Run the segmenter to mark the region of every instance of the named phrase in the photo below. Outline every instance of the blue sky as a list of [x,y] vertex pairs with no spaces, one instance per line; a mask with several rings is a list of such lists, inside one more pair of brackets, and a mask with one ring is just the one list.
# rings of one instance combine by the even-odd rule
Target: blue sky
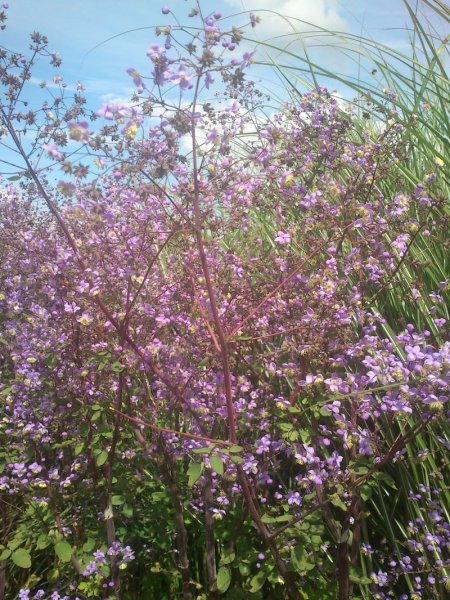
[[[127,101],[135,89],[126,70],[130,67],[138,69],[144,77],[150,74],[151,64],[145,53],[155,40],[154,26],[174,23],[172,15],[163,15],[161,9],[166,3],[182,24],[194,24],[187,16],[195,4],[194,0],[49,0],[9,0],[7,29],[0,32],[0,45],[25,54],[29,44],[29,32],[38,31],[49,38],[49,50],[59,52],[63,62],[59,69],[50,68],[47,60],[38,64],[34,71],[34,77],[25,94],[35,108],[42,103],[42,91],[39,87],[39,81],[47,80],[51,92],[55,93],[52,77],[59,73],[70,86],[80,81],[85,86],[89,109],[97,110],[103,103]],[[226,27],[248,21],[248,12],[260,9],[261,23],[252,32],[257,40],[275,39],[276,46],[286,45],[292,24],[267,11],[273,10],[296,19],[295,26],[307,40],[311,27],[300,20],[328,29],[369,36],[398,50],[409,53],[409,42],[405,27],[408,22],[408,16],[403,0],[200,0],[204,15],[219,10],[226,21]],[[358,65],[326,45],[310,49],[311,56],[332,71],[358,76]],[[283,97],[283,86],[279,85],[274,73],[266,68],[254,66],[249,72],[249,77],[259,82],[259,86]],[[351,98],[351,93],[334,82],[324,82],[330,90]],[[2,147],[3,160],[10,160],[10,153]],[[373,65],[367,64],[368,80]],[[299,51],[300,45],[290,47],[294,51]],[[248,44],[245,49],[253,49],[255,44]],[[259,49],[256,58],[264,56]]]
[[[50,49],[60,52],[63,62],[60,72],[68,83],[83,82],[92,107],[110,99],[130,96],[133,87],[125,69],[131,66],[136,67],[144,73],[151,66],[144,54],[154,39],[153,26],[169,23],[171,18],[161,15],[161,8],[166,2],[182,22],[191,22],[186,16],[194,2],[183,0],[130,0],[126,2],[118,0],[11,0],[7,30],[0,33],[0,44],[20,51],[27,46],[29,32],[36,30],[50,38]],[[377,39],[400,49],[407,49],[408,41],[403,28],[408,19],[402,0],[289,0],[202,0],[202,9],[206,12],[219,9],[225,17],[243,10],[274,9],[287,15],[306,20],[323,27],[358,33],[364,30]],[[262,24],[253,31],[258,39],[285,35],[290,27],[284,22],[267,13],[261,13]],[[321,50],[318,56],[333,68],[357,69],[352,64],[344,65],[336,54]],[[42,68],[36,73],[36,77],[50,80],[56,71],[48,70],[43,63]]]

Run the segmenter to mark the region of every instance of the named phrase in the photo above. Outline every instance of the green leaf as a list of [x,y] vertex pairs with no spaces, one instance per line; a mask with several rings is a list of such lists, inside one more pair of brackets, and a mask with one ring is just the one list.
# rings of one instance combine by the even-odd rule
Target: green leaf
[[263,586],[267,578],[266,573],[262,571],[260,571],[251,579],[250,586],[250,591],[251,593],[255,593],[259,591]]
[[296,571],[300,573],[304,573],[314,568],[315,567],[314,563],[310,561],[307,552],[303,546],[297,545],[291,552],[291,557],[292,563]]
[[92,538],[88,538],[84,544],[83,543],[82,549],[84,552],[89,553],[94,549],[95,545],[95,540]]
[[208,446],[200,448],[197,448],[193,450],[192,451],[193,454],[207,454],[211,452],[214,448],[213,444]]
[[40,534],[38,538],[37,539],[36,545],[38,549],[44,549],[48,547],[51,543],[51,540],[49,536],[45,534]]
[[235,553],[233,552],[228,552],[225,549],[220,559],[219,565],[222,566],[232,563],[235,557]]
[[228,588],[230,584],[231,580],[231,572],[227,567],[223,566],[219,568],[217,579],[217,588],[221,593],[225,592]]
[[72,554],[72,549],[70,544],[67,541],[63,540],[56,543],[54,549],[55,547],[55,552],[59,559],[63,562],[69,562],[71,558]]
[[113,495],[111,501],[112,505],[115,506],[119,506],[123,504],[124,504],[124,497],[121,495]]
[[166,499],[166,493],[163,491],[160,491],[152,493],[152,500],[155,502],[160,502]]
[[361,491],[360,490],[361,497],[364,501],[368,501],[371,497],[373,492],[372,488],[368,485],[364,485],[366,486],[362,486]]
[[363,585],[369,585],[374,582],[369,578],[370,577],[365,576],[358,572],[358,570],[354,568],[350,568],[349,578],[352,583]]
[[310,431],[305,429],[301,429],[299,433],[300,433],[300,437],[303,443],[305,444],[309,444],[311,441],[311,433]]
[[101,414],[101,412],[99,411],[95,411],[97,412],[94,412],[91,418],[91,421],[95,422],[96,421],[100,418]]
[[81,443],[76,444],[74,451],[74,455],[77,456],[81,453],[84,447],[84,442],[79,442]]
[[125,517],[130,518],[133,516],[134,512],[133,507],[125,503],[122,508],[122,513]]
[[87,437],[90,431],[90,426],[89,422],[82,422],[80,426],[80,436],[85,437]]
[[6,548],[1,552],[0,557],[0,561],[2,561],[8,559],[11,555],[11,550],[7,548]]
[[202,473],[203,469],[203,463],[197,463],[191,462],[188,469],[187,474],[189,479],[188,480],[188,486],[191,487],[195,484],[200,477]]
[[323,543],[323,539],[322,536],[318,535],[312,535],[310,539],[312,546],[316,549],[318,549],[321,545]]
[[339,494],[333,494],[330,498],[331,503],[335,506],[341,509],[341,510],[346,511],[347,509],[346,505],[344,503],[338,495]]
[[289,522],[291,519],[292,518],[290,514],[283,514],[285,515],[281,515],[275,518],[275,522]]
[[224,471],[224,467],[223,463],[221,459],[218,455],[213,455],[210,460],[212,469],[219,475],[223,475]]
[[362,466],[359,466],[354,469],[354,473],[358,475],[365,475],[369,470],[367,466],[360,465]]
[[27,569],[31,567],[31,557],[29,551],[24,548],[19,548],[12,553],[11,557],[13,561],[18,567],[22,568]]
[[278,427],[283,431],[286,432],[290,431],[293,429],[293,425],[289,423],[279,423]]
[[265,514],[261,517],[261,521],[264,523],[269,524],[274,523],[276,522],[276,518],[269,515],[270,514]]
[[394,489],[397,489],[395,482],[395,480],[388,474],[384,472],[378,472],[374,474],[374,479],[384,482],[385,484]]
[[24,541],[23,537],[21,535],[17,535],[17,536],[10,540],[7,545],[10,550],[13,551],[19,548]]
[[101,467],[102,466],[104,465],[108,458],[108,452],[105,450],[103,450],[97,457],[96,462],[97,466]]
[[240,453],[244,451],[244,448],[238,445],[233,445],[229,448],[229,452],[232,453]]

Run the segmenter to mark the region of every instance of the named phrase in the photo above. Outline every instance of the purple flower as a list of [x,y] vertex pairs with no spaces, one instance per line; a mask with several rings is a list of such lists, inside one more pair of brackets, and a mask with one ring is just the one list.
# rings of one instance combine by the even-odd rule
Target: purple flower
[[446,319],[444,318],[435,318],[434,321],[435,325],[440,328],[441,327],[443,327],[446,323]]
[[302,502],[302,500],[299,492],[295,491],[296,492],[289,492],[287,495],[287,501],[289,505],[293,505],[300,506]]
[[362,552],[367,555],[369,555],[373,554],[374,550],[370,545],[371,544],[363,543],[361,545]]
[[296,461],[300,464],[312,464],[317,462],[318,460],[315,455],[314,448],[309,446],[305,444],[302,444],[305,453],[298,452],[294,454]]
[[249,473],[256,474],[258,473],[258,463],[254,456],[250,454],[246,454],[244,457],[243,468],[246,473],[249,474]]
[[332,468],[336,470],[340,468],[340,465],[343,459],[343,456],[339,455],[336,451],[333,451],[332,455],[327,459],[327,464]]
[[145,88],[144,83],[139,72],[135,69],[131,67],[127,69],[127,73],[133,78],[133,82],[134,84],[137,88],[138,93],[139,93],[143,92],[144,88]]
[[277,237],[275,237],[275,241],[282,245],[285,245],[290,243],[291,242],[291,238],[290,234],[282,231],[278,231]]
[[339,392],[339,386],[343,383],[342,379],[333,374],[334,375],[330,378],[324,380],[324,383],[329,387],[330,391],[335,392]]
[[234,100],[231,104],[226,107],[225,110],[230,113],[238,113],[241,108],[241,104],[236,100]]
[[271,444],[271,440],[270,435],[266,434],[261,439],[257,441],[257,446],[256,453],[259,454],[263,454],[264,452],[268,452],[270,449]]
[[169,7],[166,5],[164,6],[163,6],[161,10],[162,14],[166,15],[170,13],[171,12]]
[[161,59],[165,58],[165,52],[166,52],[165,48],[161,47],[154,43],[146,53],[149,58],[153,61],[161,60]]
[[164,69],[157,66],[156,65],[152,72],[153,82],[154,80],[155,85],[162,86],[170,79],[171,74],[169,70]]
[[135,559],[135,554],[131,547],[127,545],[126,547],[122,548],[122,564],[129,562]]
[[42,147],[48,154],[50,157],[54,158],[59,161],[60,160],[64,159],[64,154],[58,151],[57,147],[55,143],[51,143],[49,144],[43,144]]
[[366,437],[367,436],[362,435],[359,440],[359,452],[363,455],[367,455],[369,456],[373,454],[373,451],[371,446],[371,442],[370,438]]
[[93,554],[97,562],[98,562],[101,564],[105,564],[106,560],[105,559],[105,554],[102,552],[98,550],[96,550]]
[[422,360],[425,356],[422,352],[420,346],[416,345],[414,346],[410,346],[406,345],[405,348],[407,355],[406,357],[409,362],[413,362],[415,361]]
[[247,67],[251,64],[252,60],[253,55],[254,57],[255,51],[250,51],[252,52],[245,52],[241,63],[241,69],[243,69]]
[[69,137],[74,140],[79,142],[86,143],[89,139],[89,135],[88,131],[89,127],[88,123],[85,120],[80,122],[69,122],[68,125],[69,133]]
[[173,74],[170,79],[174,83],[179,85],[180,89],[184,90],[191,89],[193,86],[190,80],[192,79],[192,75],[190,74],[181,67],[180,67],[177,73]]
[[219,136],[219,132],[215,129],[214,129],[208,133],[206,137],[206,140],[210,142],[214,142]]
[[92,575],[99,573],[100,571],[98,564],[96,561],[91,561],[86,567],[82,573],[83,577],[89,577]]
[[57,185],[57,189],[64,195],[67,196],[72,196],[76,189],[74,184],[69,182],[59,181]]
[[371,578],[373,582],[380,586],[386,586],[388,582],[388,576],[386,572],[378,571],[377,573],[373,573],[371,574]]
[[102,117],[108,120],[112,120],[117,117],[123,117],[125,114],[125,110],[123,105],[119,104],[111,104],[103,104],[97,112],[97,116]]
[[317,472],[313,470],[309,470],[308,473],[308,479],[317,485],[321,485],[323,482],[322,478],[320,476]]
[[72,302],[68,303],[69,302],[64,302],[64,310],[65,312],[73,314],[79,311],[81,309],[80,308],[76,303]]

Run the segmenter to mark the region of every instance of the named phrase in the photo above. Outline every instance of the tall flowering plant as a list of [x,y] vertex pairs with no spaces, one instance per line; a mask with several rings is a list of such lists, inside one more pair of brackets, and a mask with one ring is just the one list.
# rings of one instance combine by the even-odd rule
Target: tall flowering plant
[[[412,190],[396,168],[406,157],[402,123],[394,115],[379,133],[357,129],[354,114],[320,87],[266,114],[266,99],[246,75],[255,53],[243,46],[244,29],[225,29],[219,13],[205,15],[197,4],[189,15],[200,23],[192,28],[171,24],[156,30],[158,42],[150,45],[148,71],[127,70],[137,90],[129,105],[109,104],[87,116],[80,87],[71,104],[63,95],[41,109],[22,113],[22,92],[37,56],[48,55],[46,38],[34,33],[31,59],[3,53],[1,77],[6,93],[1,108],[3,136],[10,136],[24,164],[18,185],[5,181],[1,201],[1,320],[3,469],[0,480],[4,528],[0,598],[132,598],[136,597],[239,598],[246,592],[278,598],[351,598],[359,590],[369,590],[373,597],[434,597],[448,585],[449,528],[440,490],[410,529],[409,545],[384,550],[370,521],[371,500],[384,482],[396,489],[392,473],[416,436],[439,432],[447,412],[449,349],[440,309],[446,282],[436,292],[435,330],[419,332],[411,323],[387,338],[384,317],[375,302],[394,281],[416,235],[429,226],[430,212],[442,205],[435,173]],[[56,186],[35,165],[41,152],[62,172]],[[436,454],[445,453],[445,436],[435,434]],[[28,149],[24,133],[33,126],[37,141]],[[386,181],[396,177],[397,194],[391,196]],[[80,145],[77,153],[68,152],[67,143]],[[248,27],[255,27],[258,19],[250,14]],[[411,490],[413,497],[422,499],[423,490]]]

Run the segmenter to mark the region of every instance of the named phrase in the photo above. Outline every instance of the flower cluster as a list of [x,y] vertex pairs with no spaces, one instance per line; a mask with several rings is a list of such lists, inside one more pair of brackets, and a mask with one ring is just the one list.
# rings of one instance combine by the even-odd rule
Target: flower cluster
[[[316,565],[320,573],[338,573],[340,590],[358,582],[378,597],[427,598],[434,586],[447,586],[449,530],[436,463],[449,449],[443,430],[448,416],[450,357],[445,306],[448,282],[436,280],[403,290],[401,268],[419,269],[410,258],[411,248],[440,204],[434,176],[412,186],[395,167],[407,154],[403,125],[393,117],[381,134],[355,128],[352,113],[319,87],[265,117],[263,95],[244,78],[254,51],[236,52],[244,37],[240,29],[223,30],[219,12],[203,17],[194,33],[172,25],[156,31],[165,41],[149,47],[150,75],[129,69],[137,91],[130,105],[104,104],[88,121],[80,98],[63,114],[62,100],[47,108],[39,136],[43,149],[66,174],[53,190],[37,176],[21,190],[6,183],[0,197],[0,349],[1,371],[0,437],[4,448],[0,490],[6,506],[24,506],[23,516],[5,515],[13,541],[0,549],[19,567],[53,546],[62,569],[52,569],[46,591],[19,590],[20,599],[59,598],[62,586],[94,596],[118,593],[124,581],[133,595],[131,569],[170,574],[179,568],[184,597],[189,599],[194,570],[189,568],[188,535],[208,544],[207,588],[215,587],[215,531],[227,531],[231,548],[219,569],[227,581],[242,535],[249,538],[234,566],[255,593],[266,584],[268,592],[298,599],[298,586]],[[410,491],[417,515],[404,526],[401,514],[390,528],[408,536],[387,549],[375,519],[367,528],[368,508],[379,509],[407,465],[433,467],[435,482]],[[408,320],[398,324],[379,300],[400,289]],[[25,119],[16,112],[21,76],[2,76],[12,108],[9,125]],[[91,156],[95,172],[68,161],[67,140],[81,144]],[[226,86],[223,108],[202,100],[201,93],[220,81]],[[184,95],[177,106],[160,99],[161,87],[176,84]],[[358,552],[368,559],[370,578],[353,574]],[[431,446],[416,457],[410,446],[421,435]],[[39,193],[55,219],[31,203]],[[178,53],[180,34],[190,35],[184,53]],[[35,34],[34,45],[45,54],[46,40]],[[383,183],[395,180],[395,193]],[[15,58],[12,71],[22,69]]]

